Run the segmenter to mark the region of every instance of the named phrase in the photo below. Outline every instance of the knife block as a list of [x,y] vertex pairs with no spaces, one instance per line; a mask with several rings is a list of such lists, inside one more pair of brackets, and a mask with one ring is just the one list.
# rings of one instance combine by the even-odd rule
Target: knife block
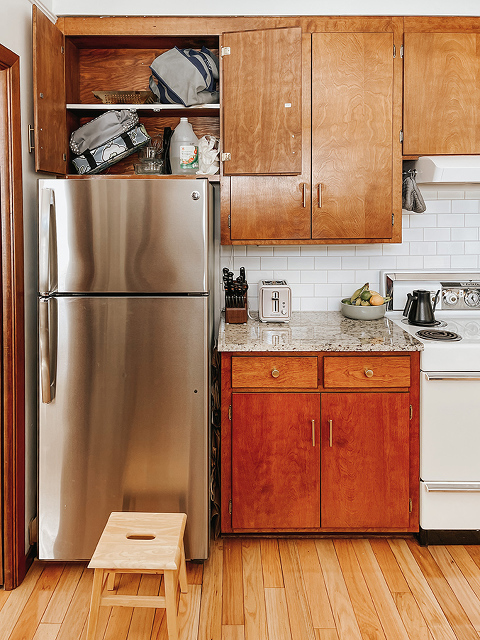
[[245,292],[244,297],[244,307],[225,307],[225,319],[226,323],[246,323],[248,319],[247,299],[247,295]]

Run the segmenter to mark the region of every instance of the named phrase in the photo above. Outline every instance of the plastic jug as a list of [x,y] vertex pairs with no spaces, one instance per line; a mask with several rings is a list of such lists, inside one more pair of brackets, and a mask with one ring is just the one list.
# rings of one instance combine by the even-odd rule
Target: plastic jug
[[195,135],[192,127],[187,118],[182,117],[174,131],[170,143],[170,161],[172,174],[179,175],[195,174],[199,170],[198,157],[198,139]]

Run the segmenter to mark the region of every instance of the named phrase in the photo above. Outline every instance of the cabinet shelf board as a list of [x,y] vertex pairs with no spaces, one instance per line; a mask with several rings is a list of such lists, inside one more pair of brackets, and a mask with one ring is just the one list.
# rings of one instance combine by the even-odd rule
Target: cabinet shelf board
[[102,104],[104,103],[94,104],[70,103],[66,105],[68,110],[85,112],[94,111],[102,111],[124,109],[132,109],[141,112],[157,113],[163,111],[175,112],[204,113],[206,112],[213,115],[219,112],[220,104],[212,104],[198,105],[186,107],[175,104],[163,104],[159,103],[151,104]]

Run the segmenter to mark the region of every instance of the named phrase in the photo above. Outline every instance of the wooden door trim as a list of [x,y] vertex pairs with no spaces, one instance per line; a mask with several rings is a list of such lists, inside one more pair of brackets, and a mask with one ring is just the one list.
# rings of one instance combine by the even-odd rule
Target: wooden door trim
[[4,107],[5,120],[0,127],[0,138],[4,138],[0,146],[1,220],[1,271],[3,328],[2,333],[2,411],[3,505],[3,549],[4,589],[9,590],[15,588],[22,580],[26,572],[25,535],[25,417],[24,308],[23,217],[20,99],[20,78],[19,57],[0,44],[0,99]]

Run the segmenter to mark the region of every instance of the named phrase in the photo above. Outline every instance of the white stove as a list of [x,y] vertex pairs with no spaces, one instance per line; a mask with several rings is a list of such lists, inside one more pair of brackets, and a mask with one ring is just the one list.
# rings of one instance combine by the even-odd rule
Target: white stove
[[[398,272],[384,274],[385,293],[392,296],[387,317],[423,343],[420,359],[420,541],[427,544],[429,540],[442,541],[442,534],[448,532],[480,532],[480,273],[461,273],[456,272],[428,273]],[[418,289],[430,291],[433,302],[439,291],[434,325],[428,326],[411,325],[403,315],[407,294]],[[459,536],[460,541],[465,541],[465,536]],[[451,536],[444,541],[452,542]]]

